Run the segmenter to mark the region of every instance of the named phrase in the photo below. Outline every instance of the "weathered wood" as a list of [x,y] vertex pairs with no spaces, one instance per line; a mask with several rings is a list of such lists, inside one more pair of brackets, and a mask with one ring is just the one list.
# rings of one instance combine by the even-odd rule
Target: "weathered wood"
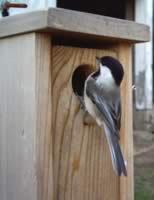
[[35,11],[23,14],[12,16],[7,17],[3,18],[0,19],[0,38],[1,38],[18,34],[24,33],[31,32],[35,30],[46,29],[47,25],[47,13],[44,9],[43,11]]
[[51,39],[49,35],[33,33],[9,38],[0,40],[0,120],[0,200],[52,200],[53,191],[52,168],[51,137],[51,68],[50,61]]
[[0,20],[0,38],[17,34],[34,31],[43,31],[50,32],[54,35],[58,35],[63,38],[65,33],[65,37],[84,39],[95,40],[100,42],[105,40],[106,41],[119,42],[117,41],[130,42],[132,43],[137,42],[144,42],[149,40],[149,27],[145,25],[136,23],[131,21],[117,19],[109,17],[80,12],[63,9],[55,8],[50,8],[49,10],[37,11],[30,13],[23,14],[9,17]]
[[[59,46],[54,46],[52,53],[52,64],[53,69],[52,73],[53,101],[53,128],[52,132],[53,136],[53,163],[54,173],[55,199],[58,200],[68,199],[79,200],[91,200],[95,199],[112,200],[133,200],[133,170],[132,129],[132,123],[131,116],[132,118],[131,98],[131,75],[130,71],[131,67],[130,58],[130,52],[129,45],[124,47],[120,46],[110,46],[103,50],[78,48]],[[95,124],[87,126],[83,124],[84,112],[80,109],[78,100],[73,93],[71,83],[71,79],[73,71],[77,66],[83,63],[95,65],[95,57],[97,56],[109,55],[116,57],[123,63],[125,70],[125,76],[121,86],[122,98],[122,106],[123,112],[122,116],[121,143],[128,168],[128,177],[119,178],[115,176],[111,163],[111,159],[104,131],[102,130]]]

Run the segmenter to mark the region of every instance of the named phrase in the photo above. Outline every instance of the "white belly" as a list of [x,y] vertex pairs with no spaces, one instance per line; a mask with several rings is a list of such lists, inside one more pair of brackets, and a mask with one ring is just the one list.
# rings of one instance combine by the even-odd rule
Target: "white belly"
[[96,121],[99,126],[101,126],[103,122],[102,121],[100,117],[99,111],[98,110],[89,97],[85,94],[84,95],[84,99],[86,108],[88,112]]

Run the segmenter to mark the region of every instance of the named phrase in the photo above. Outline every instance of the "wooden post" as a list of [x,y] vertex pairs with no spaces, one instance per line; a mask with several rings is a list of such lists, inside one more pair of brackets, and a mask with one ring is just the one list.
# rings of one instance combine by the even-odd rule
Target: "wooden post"
[[51,130],[51,61],[50,57],[51,43],[51,38],[46,34],[39,34],[31,33],[29,34],[7,38],[0,41],[0,96],[1,100],[0,107],[0,192],[2,200],[33,200],[52,199],[53,191],[52,175]]
[[[100,199],[107,200],[133,200],[133,152],[131,83],[132,76],[131,69],[131,44],[135,42],[141,42],[149,40],[149,31],[147,26],[142,25],[127,21],[101,16],[60,9],[50,9],[47,11],[42,11],[9,17],[0,21],[1,30],[0,31],[0,100],[0,186],[1,200],[79,200],[77,199],[86,200]],[[123,153],[127,163],[128,173],[128,177],[117,177],[113,170],[110,154],[104,132],[96,124],[84,125],[83,120],[84,113],[80,108],[79,102],[74,93],[72,87],[72,75],[74,70],[80,65],[84,63],[89,64],[95,69],[95,64],[96,56],[103,56],[110,55],[120,60],[124,67],[125,73],[121,88],[122,98],[122,128],[120,134],[120,141]]]

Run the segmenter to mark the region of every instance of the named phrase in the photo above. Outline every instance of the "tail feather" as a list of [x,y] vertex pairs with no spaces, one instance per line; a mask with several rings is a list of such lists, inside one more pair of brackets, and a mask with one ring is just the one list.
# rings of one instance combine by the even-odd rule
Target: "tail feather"
[[126,165],[124,160],[123,157],[119,143],[117,143],[118,155],[119,164],[121,169],[121,173],[123,173],[126,177],[127,175]]
[[122,172],[125,176],[127,176],[127,172],[125,164],[121,150],[118,139],[115,134],[113,134],[109,128],[104,124],[104,127],[108,143],[111,154],[112,164],[113,164],[113,168],[117,176],[121,176]]

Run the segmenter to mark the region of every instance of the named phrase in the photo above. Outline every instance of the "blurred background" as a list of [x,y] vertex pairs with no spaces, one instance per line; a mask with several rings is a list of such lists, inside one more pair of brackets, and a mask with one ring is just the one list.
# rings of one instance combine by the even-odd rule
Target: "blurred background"
[[[138,44],[134,46],[132,50],[133,74],[133,84],[137,87],[133,92],[133,112],[134,142],[134,158],[135,164],[134,168],[135,186],[135,200],[154,200],[154,192],[153,188],[154,184],[154,120],[154,110],[153,106],[154,98],[154,89],[153,91],[154,83],[153,76],[154,72],[153,59],[153,41],[154,7],[153,0],[94,0],[96,1],[82,0],[75,1],[69,0],[15,0],[10,2],[25,3],[29,6],[26,8],[9,8],[9,15],[13,15],[24,12],[50,7],[58,7],[98,14],[122,19],[131,20],[149,25],[151,29],[151,41],[147,43],[143,44]],[[0,0],[1,6],[6,0]]]

